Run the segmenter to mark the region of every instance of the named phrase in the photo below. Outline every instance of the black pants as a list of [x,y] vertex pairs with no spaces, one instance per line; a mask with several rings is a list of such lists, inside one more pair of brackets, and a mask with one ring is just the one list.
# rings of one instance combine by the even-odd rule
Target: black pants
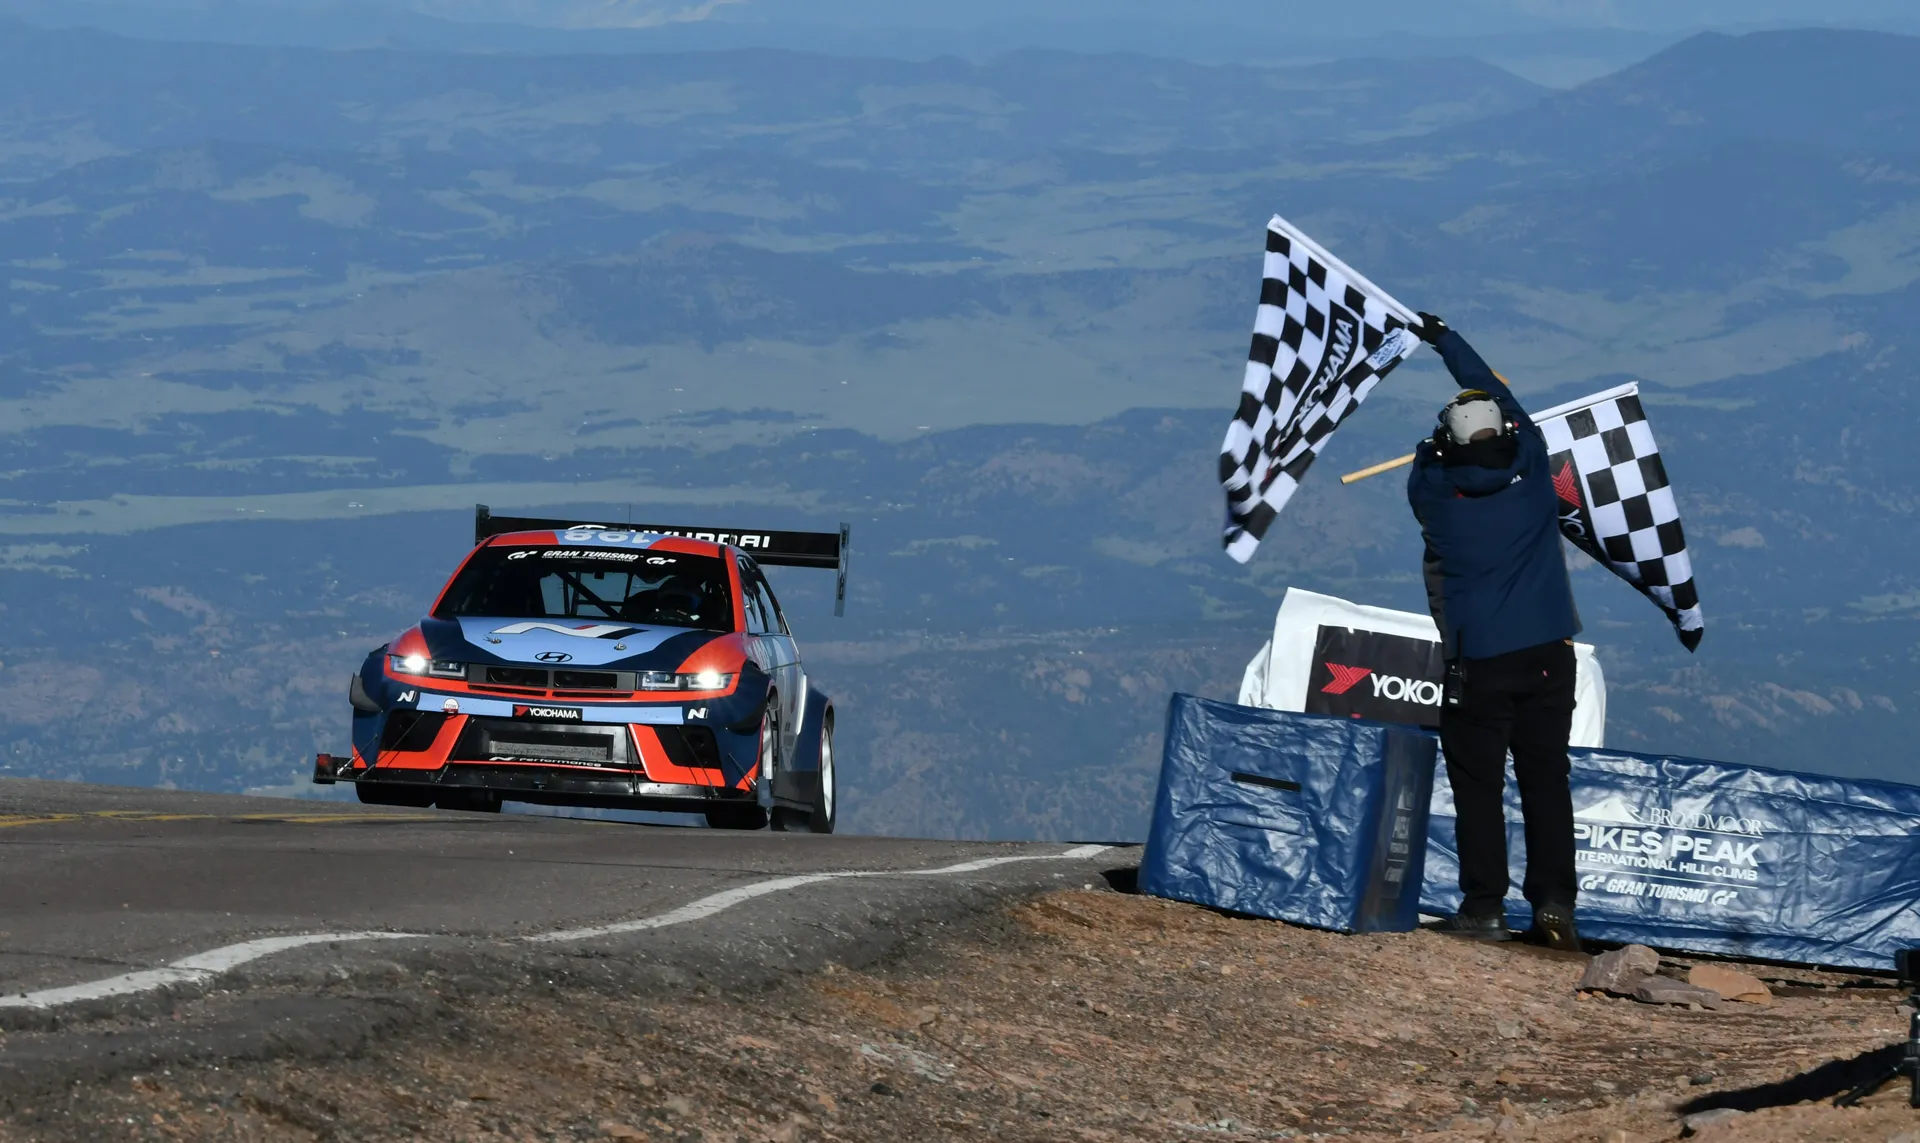
[[1536,909],[1549,903],[1571,908],[1577,895],[1568,751],[1575,690],[1575,651],[1569,643],[1556,641],[1485,659],[1461,659],[1442,704],[1441,739],[1457,813],[1457,840],[1465,914],[1484,917],[1500,911],[1509,885],[1506,830],[1503,801],[1507,754],[1511,751],[1523,811],[1527,859],[1523,895]]

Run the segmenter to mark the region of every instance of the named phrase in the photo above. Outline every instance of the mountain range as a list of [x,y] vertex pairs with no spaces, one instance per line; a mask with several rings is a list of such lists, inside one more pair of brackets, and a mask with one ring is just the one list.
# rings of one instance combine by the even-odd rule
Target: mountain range
[[1356,7],[1266,2],[1183,6],[1047,4],[936,6],[759,0],[718,4],[659,0],[326,0],[0,0],[0,14],[46,28],[92,28],[145,39],[333,49],[392,48],[413,51],[560,55],[649,53],[774,48],[837,55],[930,60],[948,55],[978,61],[1032,49],[1135,54],[1262,66],[1357,58],[1474,57],[1551,86],[1571,86],[1635,63],[1699,30],[1746,31],[1819,23],[1916,32],[1920,24],[1903,0],[1780,0],[1770,3],[1482,3],[1439,6],[1409,3]]
[[842,760],[849,828],[967,836],[1137,837],[1170,689],[1230,697],[1288,584],[1418,610],[1417,539],[1393,476],[1343,488],[1333,475],[1405,451],[1451,391],[1428,354],[1415,357],[1338,436],[1252,566],[1220,555],[1214,460],[1235,395],[1257,291],[1260,229],[1278,209],[1409,303],[1447,316],[1538,406],[1632,378],[1641,382],[1692,537],[1710,629],[1698,656],[1686,656],[1656,611],[1597,568],[1575,572],[1581,609],[1608,674],[1613,743],[1793,768],[1913,779],[1901,751],[1920,693],[1908,330],[1920,279],[1919,39],[1828,30],[1696,35],[1624,70],[1561,92],[1467,58],[1370,59],[1276,68],[1057,52],[915,62],[761,50],[564,57],[174,43],[0,24],[0,427],[15,459],[0,474],[0,598],[12,637],[0,675],[0,772],[232,788],[287,787],[344,733],[343,678],[363,654],[413,619],[464,548],[472,505],[786,524],[853,523],[857,558],[849,618],[832,621],[824,584],[799,571],[777,581],[820,680],[849,716]]

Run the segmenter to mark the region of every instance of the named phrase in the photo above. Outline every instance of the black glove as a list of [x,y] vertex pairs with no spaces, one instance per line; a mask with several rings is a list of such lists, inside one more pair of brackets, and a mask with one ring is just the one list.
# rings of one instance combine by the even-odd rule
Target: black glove
[[1435,343],[1450,330],[1445,322],[1437,316],[1424,312],[1416,314],[1422,323],[1412,331],[1422,340],[1430,345]]

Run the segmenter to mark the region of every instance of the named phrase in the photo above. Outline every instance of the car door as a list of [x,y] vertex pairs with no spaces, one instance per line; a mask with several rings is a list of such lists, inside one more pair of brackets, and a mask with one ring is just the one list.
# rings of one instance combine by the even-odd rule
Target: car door
[[[781,731],[780,754],[783,761],[794,758],[804,686],[793,641],[787,633],[762,572],[750,558],[740,555],[739,566],[747,633],[751,642],[751,654],[772,676],[779,705],[777,714]],[[791,779],[785,774],[776,774],[779,792],[785,793]]]
[[792,636],[770,584],[756,568],[756,574],[760,576],[759,587],[769,611],[770,628],[779,645],[783,672],[783,713],[788,733],[783,757],[792,758],[796,756],[805,711],[809,684],[798,649],[797,642]]

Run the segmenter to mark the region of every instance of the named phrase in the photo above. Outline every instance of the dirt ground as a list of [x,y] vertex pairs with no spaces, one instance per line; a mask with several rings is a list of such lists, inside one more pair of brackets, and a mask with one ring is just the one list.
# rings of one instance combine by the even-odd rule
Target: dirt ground
[[[1426,933],[1342,937],[1099,888],[1033,899],[863,972],[840,968],[739,995],[707,987],[637,1000],[583,993],[447,998],[463,1016],[347,1060],[184,1068],[117,1081],[17,1110],[0,1139],[333,1140],[620,1140],[800,1143],[813,1140],[1143,1140],[1319,1137],[1615,1143],[1679,1138],[1676,1103],[1713,1091],[1775,1081],[1901,1038],[1906,1021],[1890,982],[1779,968],[1753,969],[1782,993],[1771,1003],[1692,1011],[1575,995],[1585,958],[1513,945],[1488,947]],[[1701,1132],[1702,1141],[1886,1141],[1920,1126],[1897,1085],[1852,1111],[1813,1104],[1756,1112]]]

